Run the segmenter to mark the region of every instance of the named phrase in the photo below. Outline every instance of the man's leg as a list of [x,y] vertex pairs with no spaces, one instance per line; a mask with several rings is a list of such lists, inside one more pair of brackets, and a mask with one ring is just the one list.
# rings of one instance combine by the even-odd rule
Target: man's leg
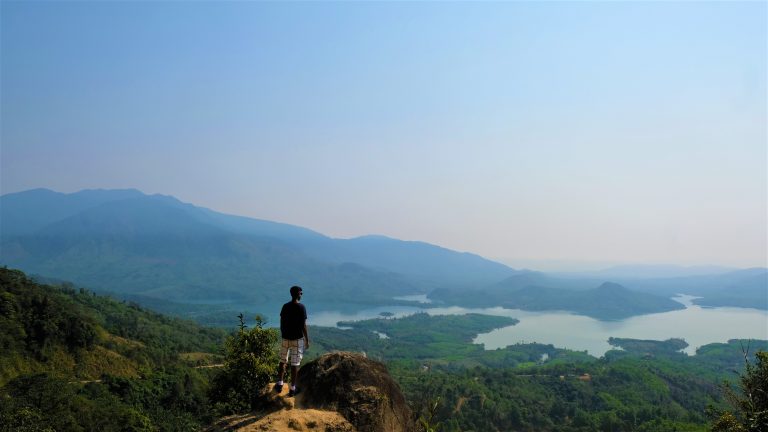
[[278,379],[274,387],[274,390],[279,394],[282,390],[283,386],[283,382],[286,366],[285,362],[281,361],[279,364],[278,373]]
[[299,366],[295,366],[291,365],[291,382],[289,390],[288,396],[291,397],[295,396],[299,391],[296,386],[297,374],[298,374]]
[[276,392],[280,393],[282,391],[283,381],[286,369],[286,363],[288,360],[289,351],[285,340],[281,340],[281,346],[279,355],[280,361],[278,371],[278,380],[276,383],[274,388]]
[[303,351],[304,347],[303,340],[297,340],[294,347],[293,346],[294,350],[292,350],[290,358],[291,366],[291,385],[290,387],[289,396],[294,396],[298,392],[296,387],[297,379],[298,372],[303,355]]
[[286,369],[286,363],[281,361],[279,364],[278,374],[279,372],[278,378],[278,382],[282,383],[283,381]]

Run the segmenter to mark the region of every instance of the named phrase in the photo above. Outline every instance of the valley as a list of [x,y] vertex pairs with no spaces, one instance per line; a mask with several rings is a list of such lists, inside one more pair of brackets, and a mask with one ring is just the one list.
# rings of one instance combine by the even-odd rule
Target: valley
[[[335,350],[363,352],[367,357],[384,362],[402,389],[415,414],[423,414],[426,406],[437,401],[437,416],[446,431],[477,430],[607,431],[708,431],[704,408],[726,406],[718,383],[734,380],[744,367],[744,354],[768,349],[768,340],[741,339],[703,345],[694,357],[678,351],[687,344],[678,338],[665,341],[616,338],[609,341],[615,348],[596,358],[583,352],[560,349],[550,344],[524,343],[488,350],[473,342],[481,333],[521,323],[510,317],[475,314],[435,315],[419,313],[401,317],[383,316],[375,319],[338,323],[343,328],[311,326],[313,344],[307,359]],[[60,428],[89,427],[91,421],[101,422],[100,430],[112,430],[123,424],[166,430],[198,429],[226,411],[211,400],[210,386],[218,372],[225,332],[147,311],[134,304],[113,301],[70,285],[44,286],[28,280],[21,272],[1,269],[3,347],[0,394],[10,397],[0,410],[0,422],[6,425],[31,424]],[[76,322],[83,323],[76,334],[67,329]],[[113,359],[106,363],[98,360],[105,356]],[[386,334],[386,338],[377,337],[374,332]]]
[[[196,312],[222,309],[223,304],[276,305],[286,296],[275,287],[298,285],[311,287],[315,304],[334,305],[340,302],[354,310],[393,304],[392,297],[421,294],[442,305],[478,308],[501,307],[531,311],[568,311],[602,320],[619,320],[634,316],[683,309],[682,305],[668,298],[677,294],[699,295],[706,306],[746,306],[768,310],[768,269],[725,270],[716,274],[667,278],[628,278],[624,272],[608,279],[590,275],[563,275],[516,269],[472,254],[425,243],[375,236],[338,240],[299,226],[218,213],[165,195],[147,195],[135,190],[89,190],[68,194],[39,189],[0,196],[0,264],[23,270],[43,280],[67,280],[97,292],[112,294],[171,313]],[[399,305],[419,305],[402,299]]]
[[768,50],[768,0],[756,1],[44,1],[0,0],[0,432],[768,432]]
[[[355,351],[386,364],[418,417],[431,405],[446,432],[471,430],[558,431],[707,431],[706,407],[726,408],[720,382],[733,380],[745,370],[744,355],[768,348],[768,310],[762,285],[768,269],[723,269],[721,273],[667,278],[552,274],[516,269],[476,256],[424,243],[374,236],[337,240],[301,227],[222,214],[161,195],[146,195],[136,191],[83,191],[72,195],[39,190],[1,196],[0,259],[3,275],[1,391],[10,402],[0,413],[5,424],[34,424],[66,430],[77,427],[115,429],[120,422],[149,430],[197,430],[225,414],[245,409],[236,400],[220,370],[227,368],[225,341],[237,335],[238,316],[244,316],[242,326],[275,335],[280,305],[287,300],[287,286],[303,285],[313,343],[307,360],[332,351]],[[266,347],[260,354],[272,358],[274,351]],[[50,388],[69,399],[53,398]],[[274,370],[271,360],[263,370]]]

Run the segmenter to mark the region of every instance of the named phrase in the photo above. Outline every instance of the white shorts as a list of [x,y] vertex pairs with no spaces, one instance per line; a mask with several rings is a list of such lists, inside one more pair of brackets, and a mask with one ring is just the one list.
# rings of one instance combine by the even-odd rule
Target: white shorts
[[[282,339],[281,347],[279,356],[281,363],[290,363],[291,366],[300,366],[303,357],[304,345],[304,339],[290,340]],[[288,361],[290,356],[290,362]]]

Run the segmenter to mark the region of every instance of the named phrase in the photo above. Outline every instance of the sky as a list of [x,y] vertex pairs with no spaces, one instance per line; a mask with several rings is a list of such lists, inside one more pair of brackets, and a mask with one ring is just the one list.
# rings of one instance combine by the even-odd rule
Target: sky
[[374,234],[427,242],[529,268],[569,270],[622,263],[743,266],[768,266],[767,2],[13,2],[0,3],[0,194],[42,187],[66,193],[95,188],[135,188],[149,194],[160,193],[221,212],[300,225],[339,239]]

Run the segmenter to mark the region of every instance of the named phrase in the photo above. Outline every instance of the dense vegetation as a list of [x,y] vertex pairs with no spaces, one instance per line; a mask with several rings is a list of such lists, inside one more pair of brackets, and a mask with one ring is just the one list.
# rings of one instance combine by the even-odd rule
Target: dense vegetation
[[[744,369],[744,351],[768,350],[768,341],[732,341],[726,344],[710,344],[700,348],[694,357],[680,351],[688,345],[681,339],[658,341],[612,338],[609,343],[623,349],[609,351],[602,359],[548,345],[524,344],[488,351],[469,343],[477,333],[512,324],[508,318],[477,315],[431,317],[425,313],[398,319],[379,319],[343,324],[351,330],[315,329],[314,341],[325,349],[356,349],[387,363],[417,412],[425,413],[437,402],[433,421],[441,423],[441,431],[709,431],[708,408],[725,409],[721,382],[734,380]],[[373,332],[385,333],[389,338],[379,338]]]
[[739,379],[739,388],[735,390],[729,386],[725,389],[726,397],[731,406],[731,410],[721,410],[713,409],[712,415],[715,419],[712,432],[762,432],[768,430],[768,352],[758,352],[755,357],[755,363],[750,363],[747,358],[746,369]]
[[[687,345],[683,340],[653,341],[614,338],[609,342],[618,348],[599,358],[542,344],[523,344],[487,351],[472,342],[476,334],[517,323],[515,319],[471,314],[459,316],[433,316],[418,314],[404,318],[386,318],[342,324],[350,329],[312,327],[313,344],[307,360],[329,350],[365,351],[368,356],[385,362],[416,411],[429,420],[424,425],[440,424],[439,431],[705,431],[713,421],[718,431],[762,430],[761,404],[748,396],[766,390],[766,357],[760,353],[757,365],[745,367],[744,352],[768,351],[768,341],[740,341],[702,346],[693,357],[679,351]],[[257,318],[255,326],[243,323],[232,334],[150,312],[128,302],[119,302],[70,285],[48,286],[35,283],[18,270],[0,270],[0,431],[157,430],[197,430],[222,414],[250,409],[258,404],[258,391],[274,376],[276,332]],[[746,376],[739,383],[742,390],[723,391],[722,381],[738,382],[739,374]],[[223,367],[196,369],[197,364],[223,363]]]
[[265,328],[263,320],[258,315],[253,328],[247,329],[242,313],[240,319],[239,330],[225,341],[225,358],[222,371],[214,376],[211,389],[209,393],[219,412],[224,413],[241,412],[257,408],[260,404],[260,399],[263,391],[276,375],[278,360],[276,347],[279,336],[278,330],[274,328]]
[[55,287],[36,284],[19,271],[1,268],[0,276],[0,431],[36,430],[75,431],[82,430],[190,430],[208,422],[216,415],[207,397],[210,370],[192,368],[194,362],[216,361],[225,335],[223,330],[202,328],[193,323],[167,317],[69,286]]
[[340,323],[345,329],[312,327],[314,344],[321,349],[308,353],[314,357],[321,352],[335,350],[348,350],[365,352],[369,357],[386,362],[401,360],[415,360],[431,364],[442,364],[453,369],[478,366],[497,367],[519,365],[535,365],[544,357],[552,361],[590,361],[595,359],[583,353],[555,348],[551,345],[535,344],[523,344],[503,349],[487,351],[480,345],[471,342],[477,334],[514,324],[518,321],[512,318],[474,314],[436,316],[421,313],[401,318],[378,319]]

